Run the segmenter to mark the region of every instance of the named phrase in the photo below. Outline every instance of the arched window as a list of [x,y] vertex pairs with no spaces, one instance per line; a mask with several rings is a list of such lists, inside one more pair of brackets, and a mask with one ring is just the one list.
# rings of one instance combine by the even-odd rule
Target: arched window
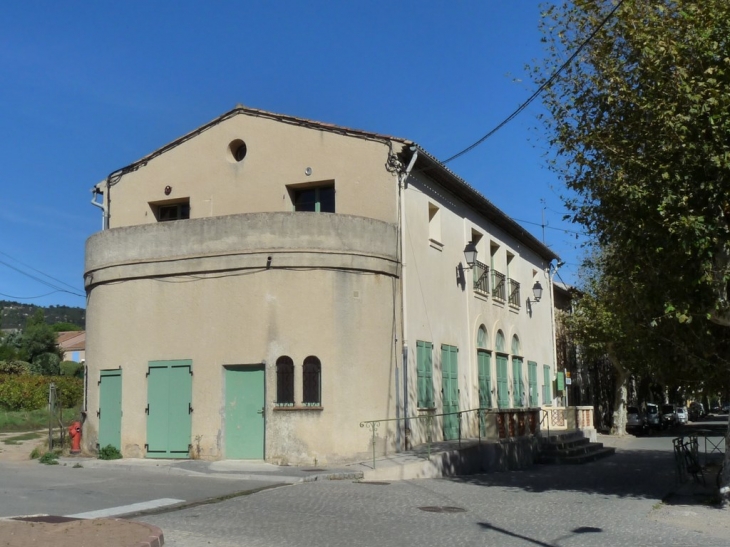
[[304,360],[303,369],[303,404],[306,406],[321,406],[321,364],[319,359],[314,356],[309,356]]
[[488,345],[487,339],[488,341],[487,331],[483,324],[479,328],[477,336],[477,347],[481,349],[487,349]]
[[519,339],[517,335],[514,335],[512,339],[512,344],[511,353],[518,356],[521,355],[521,348]]
[[499,330],[496,335],[495,345],[496,349],[496,351],[500,352],[504,352],[505,350],[505,337],[502,331],[500,330]]
[[294,364],[292,359],[287,356],[281,356],[276,363],[277,385],[277,398],[276,402],[277,406],[294,406]]

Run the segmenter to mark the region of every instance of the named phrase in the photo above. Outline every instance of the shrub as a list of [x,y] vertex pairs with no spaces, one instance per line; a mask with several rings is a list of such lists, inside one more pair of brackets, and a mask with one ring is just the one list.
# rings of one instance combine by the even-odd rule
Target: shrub
[[0,374],[0,408],[8,410],[34,410],[42,408],[47,405],[48,401],[49,386],[52,381],[56,384],[58,397],[63,408],[71,408],[80,404],[83,398],[83,381],[79,378],[38,376],[24,374],[16,375]]
[[47,452],[39,458],[39,463],[50,465],[58,465],[58,454],[54,452]]
[[9,360],[7,361],[0,361],[0,374],[18,375],[23,374],[30,374],[30,363],[18,360]]
[[84,366],[81,364],[74,361],[64,361],[60,363],[60,376],[82,378]]
[[99,459],[106,460],[110,460],[121,459],[122,455],[117,448],[110,444],[99,450]]
[[56,376],[60,374],[60,357],[54,353],[46,352],[48,353],[43,353],[34,358],[31,364],[31,370],[37,374]]

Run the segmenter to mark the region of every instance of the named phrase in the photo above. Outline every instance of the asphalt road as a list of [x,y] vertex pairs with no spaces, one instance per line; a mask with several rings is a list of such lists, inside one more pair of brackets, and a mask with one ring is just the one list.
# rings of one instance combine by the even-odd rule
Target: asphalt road
[[168,468],[152,468],[111,466],[99,468],[74,468],[70,465],[45,466],[35,461],[20,462],[0,462],[0,517],[45,514],[64,516],[165,499],[189,502],[230,495],[237,492],[256,489],[276,484],[276,480],[248,480],[216,475],[191,475],[173,472]]

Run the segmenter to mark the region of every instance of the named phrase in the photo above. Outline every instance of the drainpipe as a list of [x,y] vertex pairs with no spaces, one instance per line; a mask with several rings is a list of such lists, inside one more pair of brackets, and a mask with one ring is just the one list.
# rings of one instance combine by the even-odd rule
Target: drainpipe
[[[553,361],[553,370],[555,375],[557,372],[557,358],[556,335],[556,329],[554,303],[553,271],[553,266],[551,262],[548,267],[548,285],[550,288],[549,295],[550,293],[550,311],[551,329],[552,339]],[[566,405],[566,414],[567,412],[567,403]]]
[[[91,188],[92,196],[91,204],[101,209],[103,214],[102,219],[102,231],[108,227],[106,203],[104,193],[98,185]],[[100,202],[96,201],[97,194],[102,196],[102,201]]]
[[403,446],[405,451],[409,449],[408,436],[409,427],[408,412],[409,392],[408,387],[408,349],[407,326],[406,270],[405,255],[406,248],[405,243],[406,220],[405,207],[405,191],[408,187],[407,180],[416,161],[418,154],[418,148],[414,145],[409,148],[413,153],[409,163],[405,171],[399,175],[399,212],[400,228],[399,232],[400,238],[400,254],[401,270],[400,272],[401,284],[402,352],[403,386],[404,440]]

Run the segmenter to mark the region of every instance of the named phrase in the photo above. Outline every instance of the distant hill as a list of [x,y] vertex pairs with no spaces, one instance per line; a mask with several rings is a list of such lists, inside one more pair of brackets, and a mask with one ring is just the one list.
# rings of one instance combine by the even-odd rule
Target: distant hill
[[52,324],[60,322],[67,322],[76,325],[82,329],[85,329],[85,309],[77,307],[61,306],[54,305],[46,307],[20,303],[12,301],[0,300],[0,329],[4,330],[9,329],[20,329],[24,328],[27,318],[31,315],[38,309],[43,309],[47,324]]

